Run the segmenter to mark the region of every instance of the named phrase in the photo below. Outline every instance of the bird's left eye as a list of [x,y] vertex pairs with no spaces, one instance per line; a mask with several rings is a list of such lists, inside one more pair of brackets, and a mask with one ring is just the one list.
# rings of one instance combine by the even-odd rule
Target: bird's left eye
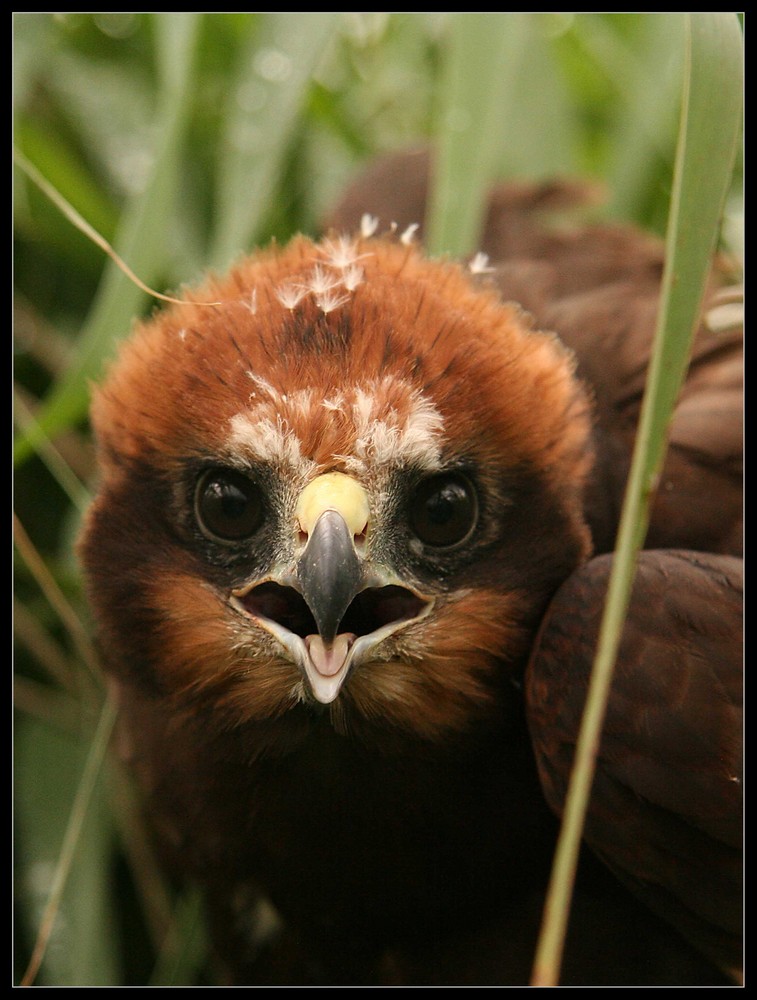
[[264,513],[263,497],[260,488],[246,476],[231,469],[214,469],[205,473],[198,482],[195,503],[196,516],[201,528],[211,537],[225,541],[238,541],[250,537],[261,525]]
[[427,478],[417,486],[412,498],[410,509],[410,524],[417,537],[425,544],[432,547],[443,548],[454,546],[467,539],[475,527],[478,517],[478,504],[475,489],[467,477],[457,473],[444,473]]

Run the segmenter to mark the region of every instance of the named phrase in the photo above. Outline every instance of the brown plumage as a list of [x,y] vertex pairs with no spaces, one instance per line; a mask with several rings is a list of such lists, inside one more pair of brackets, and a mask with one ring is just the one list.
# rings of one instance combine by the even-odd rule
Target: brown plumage
[[[586,505],[596,553],[613,549],[649,359],[664,261],[662,241],[619,222],[582,222],[601,195],[588,183],[558,180],[501,184],[490,192],[480,246],[492,265],[490,277],[505,301],[517,302],[530,313],[537,328],[555,331],[577,356],[577,374],[589,388],[596,412],[594,444],[597,455],[589,484]],[[720,259],[713,270],[688,374],[670,427],[669,448],[653,510],[646,545],[650,548],[674,547],[741,555],[743,522],[743,331],[739,321],[720,326],[717,312],[730,295],[736,269]],[[327,218],[326,225],[351,231],[365,211],[396,222],[399,229],[424,219],[430,166],[427,150],[414,150],[382,158],[357,178]]]
[[[293,243],[254,256],[138,327],[95,397],[92,412],[103,478],[86,525],[81,549],[101,646],[120,706],[122,747],[145,788],[148,813],[169,866],[205,889],[215,947],[232,983],[297,985],[522,985],[527,982],[562,795],[563,757],[545,754],[560,776],[544,780],[542,750],[558,732],[569,742],[577,721],[544,698],[523,696],[526,666],[540,636],[528,684],[541,691],[540,671],[557,670],[571,712],[582,697],[588,636],[562,636],[557,611],[538,632],[549,602],[566,580],[568,606],[576,623],[598,604],[604,585],[587,560],[610,532],[616,503],[597,488],[607,473],[602,390],[587,388],[563,342],[516,306],[501,303],[502,275],[474,277],[455,264],[427,261],[409,240],[364,235]],[[734,957],[709,951],[706,957],[623,888],[609,869],[628,875],[593,825],[586,838],[610,868],[586,855],[564,979],[577,984],[720,984]],[[625,447],[634,408],[612,383],[607,398],[629,423],[619,433]],[[261,912],[274,905],[281,932],[263,944]],[[732,644],[724,645],[724,671],[739,671]],[[737,741],[739,724],[724,714],[721,725]],[[570,297],[545,291],[543,310]],[[697,644],[697,616],[681,642]],[[631,693],[642,668],[632,663],[627,680]],[[677,557],[675,574],[689,572],[687,557]],[[655,755],[656,746],[639,743],[640,754]]]
[[[640,553],[629,614],[617,660],[585,832],[586,841],[619,878],[723,968],[738,970],[741,962],[742,755],[741,750],[742,679],[741,664],[742,564],[733,557],[676,550],[653,550]],[[526,676],[526,705],[542,788],[555,812],[562,812],[602,611],[601,598],[607,587],[612,557],[603,555],[575,572],[558,591],[542,624]]]

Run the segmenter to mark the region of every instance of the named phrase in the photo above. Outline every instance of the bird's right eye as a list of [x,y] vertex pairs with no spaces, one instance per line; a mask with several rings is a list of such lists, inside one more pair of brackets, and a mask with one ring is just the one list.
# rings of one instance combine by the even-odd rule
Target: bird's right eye
[[264,513],[264,504],[262,492],[259,486],[243,474],[231,469],[212,469],[203,474],[198,482],[195,499],[195,511],[197,520],[204,533],[213,538],[228,542],[244,540],[252,536],[262,524]]

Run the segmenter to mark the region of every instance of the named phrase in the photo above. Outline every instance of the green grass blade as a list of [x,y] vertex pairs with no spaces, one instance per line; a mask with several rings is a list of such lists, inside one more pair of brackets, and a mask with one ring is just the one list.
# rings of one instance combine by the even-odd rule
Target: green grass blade
[[487,193],[492,179],[497,152],[500,148],[508,94],[514,86],[518,57],[530,32],[530,15],[521,13],[456,13],[451,20],[448,51],[440,85],[441,117],[437,136],[435,167],[428,209],[426,245],[431,254],[449,253],[455,256],[464,256],[476,250],[481,228]]
[[39,456],[68,499],[71,505],[81,517],[89,505],[91,498],[90,492],[81,482],[50,439],[42,432],[36,424],[35,418],[22,398],[17,393],[14,399],[14,414],[17,424],[28,433],[33,433],[38,441],[37,450]]
[[[70,203],[76,205],[79,213],[105,238],[111,239],[117,220],[117,212],[98,187],[91,174],[65,142],[50,133],[43,125],[26,118],[14,123],[14,141],[16,147],[30,163],[45,164],[46,180]],[[70,223],[51,203],[44,224],[46,238],[56,240],[69,254],[80,256],[83,263],[95,258],[98,265],[102,260],[100,252],[88,241],[71,241]],[[22,204],[15,207],[15,214],[20,227],[24,224],[22,199],[18,199]]]
[[[156,18],[156,37],[170,36],[170,42],[159,43],[159,52],[166,58],[159,60],[162,84],[155,132],[160,136],[152,173],[146,189],[125,211],[115,243],[116,251],[146,283],[153,284],[165,252],[165,239],[177,185],[178,153],[191,95],[193,61],[199,23],[198,14],[163,14]],[[77,343],[76,354],[65,377],[60,380],[37,416],[39,431],[50,438],[85,416],[88,404],[88,382],[98,375],[115,339],[127,332],[133,317],[139,313],[145,294],[127,278],[114,263],[106,266],[97,296]],[[36,431],[30,430],[20,436],[15,449],[15,462],[24,461],[45,440]]]
[[150,987],[178,986],[194,982],[198,971],[207,957],[207,943],[205,935],[203,898],[198,889],[189,889],[179,898],[168,935],[149,983]]
[[[681,75],[680,55],[682,51],[681,36],[683,21],[679,13],[648,13],[641,23],[643,30],[642,58],[636,53],[628,54],[624,63],[626,72],[620,81],[622,98],[619,108],[620,113],[611,138],[612,155],[608,168],[607,186],[612,193],[610,213],[626,219],[633,219],[637,208],[649,200],[648,190],[659,174],[659,165],[664,164],[668,177],[674,163],[675,107]],[[609,46],[598,46],[606,52]]]
[[80,619],[61,588],[60,583],[33,544],[19,518],[14,515],[14,543],[20,555],[45,598],[64,626],[76,649],[81,665],[86,667],[91,677],[99,679],[99,662],[91,639]]
[[[50,885],[48,897],[41,915],[34,949],[21,981],[22,986],[33,986],[42,967],[58,917],[64,909],[68,921],[88,925],[88,933],[76,933],[71,940],[85,947],[86,953],[80,949],[73,962],[70,955],[59,956],[56,967],[69,969],[76,978],[62,985],[82,986],[93,985],[116,985],[117,971],[109,967],[106,956],[91,952],[91,948],[103,947],[97,933],[103,932],[101,907],[107,897],[104,857],[107,853],[101,823],[94,829],[85,823],[91,812],[99,803],[96,793],[103,764],[115,721],[115,709],[109,700],[105,702],[78,784]],[[66,773],[70,755],[67,748],[61,749],[48,727],[40,727],[35,739],[21,740],[20,753],[27,752],[25,759],[32,760],[52,741],[57,748],[56,767],[59,782],[74,780],[74,775]],[[64,896],[77,860],[81,858],[84,881],[80,878],[73,884],[74,900],[64,907]],[[51,802],[61,798],[61,788],[57,786],[43,804],[49,816]],[[20,802],[20,809],[24,817],[30,809],[39,807],[41,799],[27,796],[37,806]],[[32,830],[48,829],[43,823],[29,823]],[[39,768],[39,773],[48,774],[49,766]],[[71,931],[64,929],[64,939]]]
[[701,308],[703,291],[719,227],[724,202],[731,181],[742,113],[742,39],[738,21],[733,13],[686,13],[685,54],[682,108],[667,236],[667,255],[654,348],[618,536],[618,540],[587,705],[576,752],[576,759],[546,907],[545,927],[536,956],[532,985],[556,985],[584,817],[594,772],[594,753],[600,739],[607,697],[633,581],[636,555],[647,530],[650,505],[665,454],[667,426],[687,367],[693,333]]
[[282,164],[309,92],[313,71],[337,25],[339,13],[268,12],[264,16],[259,33],[252,33],[237,78],[231,83],[226,134],[221,143],[223,154],[218,166],[219,181],[216,209],[218,223],[210,253],[210,265],[223,270],[241,253],[253,244],[268,213],[282,173]]

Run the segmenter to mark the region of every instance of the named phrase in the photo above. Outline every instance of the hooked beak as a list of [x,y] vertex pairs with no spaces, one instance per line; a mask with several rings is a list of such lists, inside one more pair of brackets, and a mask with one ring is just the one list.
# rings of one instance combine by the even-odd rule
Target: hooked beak
[[320,476],[304,489],[296,509],[300,536],[307,539],[293,571],[234,591],[231,601],[275,636],[293,660],[300,666],[313,699],[325,705],[335,701],[353,665],[371,659],[378,644],[398,629],[430,612],[433,602],[410,589],[383,567],[372,566],[365,558],[365,541],[369,518],[368,498],[362,486],[355,480],[338,472]]
[[319,516],[297,565],[297,574],[302,594],[315,619],[321,639],[327,644],[333,643],[344,615],[355,596],[363,589],[364,576],[362,563],[356,552],[354,538],[341,512],[329,508]]

